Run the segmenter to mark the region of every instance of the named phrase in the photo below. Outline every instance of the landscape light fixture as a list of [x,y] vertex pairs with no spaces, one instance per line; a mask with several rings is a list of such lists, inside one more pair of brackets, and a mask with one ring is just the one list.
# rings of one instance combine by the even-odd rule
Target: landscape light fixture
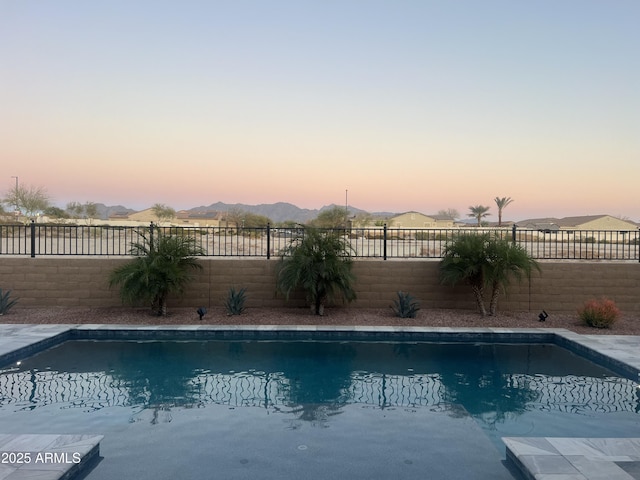
[[199,319],[202,320],[204,316],[207,312],[207,310],[205,307],[201,307],[197,309],[197,314],[199,315]]
[[544,322],[548,316],[547,312],[543,310],[542,311],[538,317],[540,322]]

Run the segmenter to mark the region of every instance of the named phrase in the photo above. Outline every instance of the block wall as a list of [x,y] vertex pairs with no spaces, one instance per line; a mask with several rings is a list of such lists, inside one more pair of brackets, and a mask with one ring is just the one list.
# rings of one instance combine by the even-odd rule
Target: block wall
[[[606,296],[614,300],[623,311],[629,313],[640,313],[640,263],[590,262],[541,262],[542,271],[519,283],[515,280],[500,301],[500,311],[537,311],[574,312],[584,301],[595,297]],[[11,288],[13,297],[20,297],[20,307],[74,306],[81,307],[105,307],[122,305],[117,290],[108,289],[107,277],[113,269],[130,260],[123,258],[50,258],[1,257],[0,262],[0,288],[6,291]],[[354,262],[358,300],[353,303],[352,307],[387,308],[399,290],[410,292],[421,301],[423,308],[475,309],[475,304],[469,287],[463,285],[455,287],[440,285],[438,278],[438,262],[421,260],[359,260]],[[287,303],[281,295],[276,294],[275,270],[278,260],[254,259],[204,259],[202,271],[196,272],[194,281],[189,285],[184,299],[172,299],[170,306],[204,306],[213,307],[222,305],[229,287],[247,287],[248,307],[269,307],[303,304],[303,295],[297,295]]]

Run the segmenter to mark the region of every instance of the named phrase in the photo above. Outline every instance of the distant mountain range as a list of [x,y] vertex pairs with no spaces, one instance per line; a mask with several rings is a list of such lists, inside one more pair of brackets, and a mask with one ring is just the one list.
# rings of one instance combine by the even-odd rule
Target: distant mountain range
[[131,214],[136,212],[136,210],[125,207],[121,205],[113,206],[107,206],[101,203],[96,203],[95,205],[97,209],[98,218],[105,220],[109,218],[112,214],[119,213],[123,213],[125,212]]
[[[318,209],[306,209],[298,207],[290,203],[282,202],[271,204],[248,205],[239,203],[233,204],[227,204],[222,202],[218,202],[207,206],[197,207],[187,210],[191,212],[215,211],[224,212],[232,210],[240,210],[255,214],[264,216],[270,219],[274,222],[294,221],[302,224],[317,217],[320,212],[336,207],[335,203]],[[377,212],[373,213],[350,206],[348,208],[350,215],[356,215],[362,213],[370,213],[374,216],[392,216],[396,213],[384,212]]]
[[[324,206],[319,209],[306,209],[298,207],[290,203],[280,202],[269,204],[250,205],[238,203],[234,204],[229,204],[221,202],[217,202],[210,205],[196,207],[186,210],[190,212],[204,212],[211,211],[224,212],[232,210],[240,210],[255,214],[264,216],[270,219],[274,222],[293,221],[303,224],[316,217],[321,211],[334,208],[335,204]],[[107,219],[111,214],[125,212],[130,213],[134,213],[137,211],[120,205],[116,206],[107,206],[103,204],[96,204],[100,219]],[[396,215],[396,213],[390,212],[370,212],[350,206],[348,208],[350,215],[357,215],[363,213],[369,213],[375,217],[388,217]]]

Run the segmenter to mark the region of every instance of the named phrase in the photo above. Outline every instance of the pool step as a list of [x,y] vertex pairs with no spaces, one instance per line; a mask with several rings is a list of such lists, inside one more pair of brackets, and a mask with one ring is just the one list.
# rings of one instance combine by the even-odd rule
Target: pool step
[[95,460],[99,459],[99,448],[103,435],[67,435],[45,434],[0,434],[0,480],[27,480],[31,479],[44,480],[66,480],[71,479],[84,469],[93,465]]
[[594,480],[598,479],[617,480],[625,480],[640,479],[640,438],[566,438],[544,437],[503,437],[506,448],[507,461],[513,462],[527,480]]

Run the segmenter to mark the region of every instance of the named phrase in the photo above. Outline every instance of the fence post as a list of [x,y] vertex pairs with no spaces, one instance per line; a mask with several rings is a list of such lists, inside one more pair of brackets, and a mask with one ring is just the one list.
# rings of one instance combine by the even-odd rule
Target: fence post
[[153,250],[154,246],[154,223],[152,222],[150,222],[149,231],[150,232],[149,237],[149,246],[151,251]]
[[267,258],[269,261],[270,257],[270,235],[271,231],[270,227],[270,223],[267,223],[266,233],[267,237]]
[[383,226],[383,260],[387,260],[387,225],[386,222]]
[[516,224],[513,224],[512,229],[512,241],[514,245],[516,242],[516,232],[517,228]]
[[35,228],[35,221],[33,218],[30,225],[31,237],[30,248],[31,246],[31,258],[35,258],[36,241],[35,236],[36,229]]

